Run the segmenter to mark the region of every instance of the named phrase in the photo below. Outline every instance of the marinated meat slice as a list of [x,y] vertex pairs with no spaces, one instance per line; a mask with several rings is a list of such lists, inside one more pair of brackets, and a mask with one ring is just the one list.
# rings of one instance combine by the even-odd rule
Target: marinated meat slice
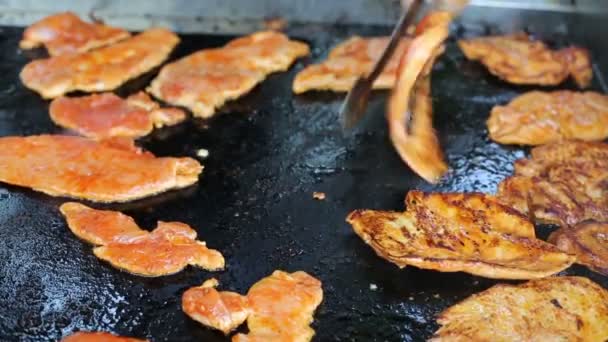
[[[345,92],[350,90],[358,78],[370,72],[389,42],[389,37],[365,37],[354,36],[339,44],[331,50],[326,60],[318,64],[313,64],[306,67],[296,75],[293,84],[293,92],[297,94],[312,90],[329,90],[337,92]],[[393,55],[379,76],[373,84],[373,89],[385,89],[392,88],[395,84],[400,57],[404,52],[411,40],[404,37],[400,41]]]
[[188,265],[200,267],[210,271],[224,269],[224,259],[220,252],[207,248],[204,242],[196,240],[197,232],[184,223],[159,221],[156,228],[151,232],[140,229],[131,218],[119,212],[96,210],[77,203],[70,202],[63,204],[60,208],[68,223],[69,228],[74,234],[88,242],[97,245],[93,250],[97,257],[108,262],[118,268],[137,275],[153,277],[168,275],[179,272]]
[[44,18],[28,27],[23,34],[23,38],[19,44],[20,48],[25,49],[31,49],[43,45],[51,56],[80,53],[111,44],[129,37],[130,33],[123,29],[109,26],[99,23],[88,23],[81,20],[77,15],[72,12],[62,12]]
[[506,279],[528,279],[545,277],[558,272],[568,267],[574,262],[574,258],[551,245],[535,238],[532,224],[515,211],[498,203],[494,198],[481,194],[465,194],[447,193],[427,194],[417,191],[410,191],[407,196],[407,212],[393,212],[366,210],[357,210],[349,214],[347,220],[359,236],[375,250],[377,254],[401,267],[408,265],[445,272],[455,272],[460,271],[489,278]]
[[443,50],[443,43],[449,33],[450,14],[443,12],[433,12],[423,19],[417,28],[417,34],[407,48],[402,58],[399,66],[397,83],[392,92],[387,109],[387,115],[390,137],[393,145],[401,157],[416,173],[429,182],[436,183],[447,172],[447,168],[440,145],[432,125],[432,112],[430,76],[430,71],[435,59]]
[[579,224],[573,227],[563,227],[552,233],[549,237],[548,241],[552,243],[565,252],[576,255],[578,263],[585,265],[594,271],[608,276],[608,223],[604,223],[591,221],[587,221]]
[[105,332],[77,332],[62,339],[61,342],[143,342],[148,341],[135,338],[124,337],[115,335]]
[[498,284],[487,290],[473,295],[439,314],[437,321],[441,326],[430,341],[493,341],[497,342],[524,341],[606,341],[608,337],[608,291],[590,280],[582,277],[551,277],[543,279],[534,280],[518,285]]
[[215,278],[206,281],[200,286],[188,289],[182,296],[182,309],[188,316],[204,325],[221,331],[226,335],[239,326],[246,320],[250,313],[250,310],[248,298],[237,293],[228,291],[217,291],[218,282]]
[[139,150],[129,141],[112,141],[98,142],[76,136],[46,135],[23,137],[0,137],[0,181],[11,184],[30,188],[54,196],[67,196],[101,202],[123,202],[150,196],[173,189],[184,188],[197,182],[202,166],[195,160],[191,158],[156,157],[150,153]]
[[590,57],[586,50],[578,47],[571,47],[556,51],[549,49],[544,43],[531,39],[525,32],[511,35],[483,37],[458,41],[459,46],[468,59],[479,61],[486,66],[491,73],[504,80],[516,84],[558,85],[567,79],[570,74],[581,89],[589,86],[592,76],[592,71]]
[[238,334],[233,337],[232,342],[251,342],[256,341],[275,342],[306,342],[311,340],[314,335],[314,331],[310,326],[313,320],[314,312],[323,299],[323,293],[320,281],[304,272],[300,271],[292,273],[288,273],[276,270],[273,274],[259,281],[251,287],[247,295],[251,310],[247,323],[249,330],[249,334]]
[[90,92],[108,91],[116,88],[131,79],[141,75],[159,65],[165,60],[179,41],[178,37],[169,30],[161,28],[153,28],[118,43],[81,54],[59,56],[33,61],[27,64],[21,72],[20,77],[25,86],[39,93],[43,98],[54,98],[75,90]]
[[552,92],[531,91],[517,97],[505,106],[496,106],[492,109],[490,117],[487,123],[490,138],[495,141],[504,144],[541,145],[568,139],[578,139],[588,141],[599,141],[608,137],[608,96],[593,92],[556,91]]
[[608,144],[597,142],[566,141],[546,145],[534,148],[529,159],[521,159],[515,162],[515,170],[514,175],[502,181],[498,187],[498,197],[504,203],[514,208],[538,222],[565,225],[573,225],[586,220],[608,221]]
[[162,108],[143,91],[123,99],[111,93],[94,94],[82,97],[59,97],[52,101],[49,108],[51,118],[56,124],[75,131],[81,135],[95,139],[106,139],[116,137],[137,138],[147,135],[155,128],[159,128],[166,125],[174,125],[186,119],[186,114],[181,109],[168,107]]
[[207,118],[214,115],[217,108],[221,107],[226,101],[237,98],[247,93],[256,85],[265,79],[267,75],[274,72],[287,70],[294,60],[309,53],[309,49],[306,44],[291,40],[282,33],[270,31],[263,31],[233,40],[223,47],[219,48],[201,50],[163,67],[160,73],[152,82],[148,91],[156,97],[174,105],[184,106],[190,109],[195,116]]

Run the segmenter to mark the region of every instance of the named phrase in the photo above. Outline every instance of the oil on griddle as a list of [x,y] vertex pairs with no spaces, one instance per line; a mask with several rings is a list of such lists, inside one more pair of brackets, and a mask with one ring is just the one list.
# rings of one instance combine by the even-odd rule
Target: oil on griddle
[[[173,276],[152,279],[133,276],[116,270],[92,256],[89,247],[68,230],[57,208],[65,201],[3,184],[0,190],[0,340],[40,341],[54,340],[75,330],[102,330],[159,341],[225,341],[225,337],[198,324],[181,312],[180,301],[183,290],[216,276],[226,289],[244,293],[254,282],[280,268],[287,271],[305,270],[323,281],[325,297],[315,317],[316,341],[415,341],[427,339],[436,329],[434,315],[459,300],[498,282],[462,274],[448,274],[409,268],[402,270],[380,258],[354,234],[344,219],[353,208],[400,209],[408,189],[493,192],[497,183],[512,172],[511,163],[527,154],[525,149],[500,146],[487,139],[485,121],[492,106],[507,101],[530,88],[510,86],[489,75],[482,66],[464,60],[452,37],[433,74],[435,124],[452,170],[447,180],[434,187],[424,182],[406,167],[389,144],[384,116],[385,92],[375,92],[362,129],[344,139],[336,117],[343,95],[320,92],[293,96],[290,82],[304,64],[322,60],[330,47],[351,35],[387,34],[390,27],[291,26],[290,36],[310,42],[313,55],[296,63],[288,72],[272,75],[247,96],[224,107],[223,114],[208,122],[196,120],[158,131],[140,142],[157,155],[192,156],[202,147],[209,151],[202,178],[196,187],[133,203],[107,206],[135,217],[141,227],[152,228],[156,220],[181,221],[196,227],[208,243],[224,253],[227,263],[225,272],[211,273],[191,268]],[[47,103],[19,83],[18,74],[33,52],[24,55],[16,48],[22,29],[4,27],[0,31],[0,135],[25,135],[62,131],[48,119]],[[204,47],[220,46],[233,37],[194,35],[184,35],[171,60]],[[117,92],[123,96],[144,88],[155,72],[128,83]],[[607,279],[576,265],[564,273],[584,275],[608,287]],[[316,201],[309,195],[314,191],[326,192],[328,200]],[[488,34],[481,28],[475,32],[458,29],[457,34]],[[541,227],[541,236],[545,237],[552,227]]]

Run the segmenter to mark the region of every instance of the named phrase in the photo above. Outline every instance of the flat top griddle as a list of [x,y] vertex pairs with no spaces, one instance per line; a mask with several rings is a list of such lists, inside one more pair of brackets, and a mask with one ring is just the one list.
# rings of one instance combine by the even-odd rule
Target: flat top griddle
[[[512,172],[512,161],[525,156],[527,149],[497,145],[488,139],[485,124],[490,108],[532,88],[511,86],[491,76],[480,64],[466,61],[451,38],[444,53],[433,70],[432,88],[436,127],[451,167],[449,177],[439,185],[431,186],[412,173],[393,150],[388,139],[384,114],[387,92],[374,92],[367,117],[357,133],[344,139],[336,116],[344,94],[318,92],[294,96],[291,91],[293,76],[306,64],[322,60],[331,46],[354,34],[367,35],[388,34],[390,27],[330,26],[307,25],[290,28],[290,36],[310,42],[313,56],[298,61],[288,72],[274,74],[248,95],[225,106],[220,115],[210,121],[190,120],[176,127],[160,130],[140,141],[140,145],[160,156],[195,156],[200,147],[211,151],[198,186],[129,204],[94,206],[124,211],[150,230],[158,220],[187,222],[198,230],[200,238],[225,255],[228,264],[224,272],[207,272],[193,267],[169,277],[143,278],[119,271],[94,257],[90,246],[70,233],[57,207],[67,199],[55,198],[13,186],[0,184],[0,341],[35,341],[56,340],[77,330],[100,330],[158,341],[227,341],[223,334],[206,329],[181,312],[181,295],[188,287],[197,286],[210,277],[218,278],[222,288],[244,293],[255,282],[277,269],[289,271],[304,270],[322,280],[325,297],[314,318],[315,341],[417,341],[429,338],[436,329],[434,316],[453,303],[499,282],[461,273],[441,273],[409,267],[402,270],[375,255],[343,220],[355,208],[401,210],[407,190],[494,192],[498,182]],[[24,53],[17,48],[22,29],[8,27],[0,28],[0,136],[63,133],[48,118],[48,102],[25,88],[17,78],[21,67],[40,52]],[[209,35],[184,35],[171,60],[202,48],[220,46],[233,37]],[[123,96],[144,88],[157,70],[126,84],[117,92]],[[584,275],[608,288],[608,279],[575,265],[562,274]],[[491,27],[466,28],[456,26],[453,37],[492,33]],[[314,191],[326,192],[327,199],[319,202],[311,197]],[[551,37],[556,45],[568,43],[567,37]],[[539,227],[539,234],[544,238],[553,227]],[[561,88],[574,88],[570,83]]]

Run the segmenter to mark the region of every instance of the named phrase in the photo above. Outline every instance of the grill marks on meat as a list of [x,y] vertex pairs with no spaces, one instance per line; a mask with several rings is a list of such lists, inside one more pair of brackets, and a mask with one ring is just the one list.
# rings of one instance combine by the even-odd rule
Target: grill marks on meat
[[[389,42],[390,37],[371,37],[367,38],[355,36],[339,44],[330,51],[327,60],[320,63],[307,66],[296,75],[293,84],[293,92],[297,94],[312,90],[328,90],[338,92],[346,92],[350,90],[358,78],[370,72]],[[388,89],[394,86],[396,79],[400,56],[404,53],[411,40],[407,38],[402,38],[399,43],[393,55],[379,76],[373,84],[373,89]]]
[[233,40],[221,48],[201,50],[163,67],[160,73],[152,82],[148,91],[156,97],[174,105],[184,106],[190,109],[195,116],[207,118],[214,115],[217,108],[221,107],[226,101],[237,98],[247,93],[256,85],[264,80],[269,73],[287,70],[294,60],[309,53],[309,49],[306,44],[291,40],[282,33],[270,31],[263,31]]
[[576,255],[578,263],[585,265],[594,271],[608,276],[608,223],[603,223],[591,221],[587,221],[571,227],[563,227],[551,234],[548,241],[552,243],[565,252]]
[[50,114],[52,121],[61,126],[75,131],[81,135],[95,139],[106,139],[116,137],[137,138],[147,135],[155,128],[159,128],[166,125],[174,125],[186,119],[186,114],[180,109],[167,107],[162,108],[143,91],[123,99],[111,93],[95,94],[82,97],[60,97],[52,101],[50,105]]
[[436,320],[441,326],[430,341],[506,341],[604,341],[608,339],[608,291],[590,280],[582,277],[551,277],[543,279],[534,280],[518,285],[500,284],[480,293],[475,294],[442,312]]
[[366,210],[357,210],[349,214],[347,220],[353,227],[354,231],[382,257],[401,267],[408,265],[445,272],[454,272],[461,271],[489,278],[508,279],[528,279],[545,277],[558,272],[568,267],[574,262],[574,258],[551,245],[535,238],[533,225],[514,210],[500,204],[492,197],[478,193],[464,194],[449,193],[441,194],[425,194],[419,191],[410,191],[406,198],[407,212],[393,212]]
[[502,181],[498,187],[498,197],[504,203],[514,208],[538,222],[559,224],[564,226],[573,225],[586,220],[608,221],[608,144],[597,142],[565,141],[537,147],[532,150],[530,159],[521,159],[515,162],[515,170],[514,175]]
[[570,139],[578,139],[588,141],[599,141],[608,137],[608,96],[593,92],[556,91],[552,92],[531,91],[517,97],[505,106],[496,106],[492,109],[490,117],[487,123],[490,139],[503,144],[540,145]]
[[31,49],[44,44],[50,56],[81,53],[97,48],[112,44],[129,37],[130,33],[123,29],[109,26],[99,23],[88,23],[81,20],[77,15],[72,12],[63,12],[46,17],[28,27],[24,32],[23,37],[19,44],[20,48],[25,49]]
[[546,86],[559,84],[566,80],[571,75],[581,89],[589,86],[592,76],[592,68],[589,54],[587,50],[577,47],[571,47],[556,51],[552,51],[543,42],[532,40],[525,32],[511,35],[483,37],[458,41],[459,46],[468,59],[479,61],[485,65],[491,73],[502,79],[515,84],[537,84]]
[[25,86],[39,93],[43,98],[54,98],[75,90],[79,90],[87,92],[97,92],[115,89],[127,81],[141,75],[159,65],[165,60],[179,41],[178,37],[169,30],[160,28],[153,28],[118,43],[81,54],[59,56],[33,61],[27,64],[21,72],[20,77]]
[[314,330],[310,327],[314,312],[323,299],[323,293],[320,281],[304,272],[287,273],[282,271],[276,271],[271,275],[262,279],[253,285],[245,297],[233,292],[214,290],[218,282],[214,279],[207,281],[201,286],[192,288],[186,291],[182,298],[182,306],[186,314],[205,325],[222,331],[226,334],[233,330],[246,320],[249,330],[249,334],[237,334],[231,340],[236,342],[261,341],[269,342],[274,341],[310,341],[314,335]]
[[204,242],[196,240],[197,232],[184,223],[159,221],[156,228],[150,232],[140,229],[132,218],[118,212],[96,210],[77,203],[70,202],[64,204],[60,207],[61,213],[65,216],[71,231],[80,238],[97,246],[93,250],[94,254],[99,258],[108,262],[118,268],[137,275],[153,277],[168,275],[179,272],[188,265],[200,267],[210,271],[224,269],[224,259],[220,252],[207,248]]
[[0,181],[11,184],[30,188],[54,196],[67,196],[101,202],[124,202],[154,195],[173,189],[183,188],[196,183],[203,167],[195,160],[191,158],[156,157],[135,147],[131,141],[117,140],[98,142],[76,136],[46,135],[23,137],[0,137]]

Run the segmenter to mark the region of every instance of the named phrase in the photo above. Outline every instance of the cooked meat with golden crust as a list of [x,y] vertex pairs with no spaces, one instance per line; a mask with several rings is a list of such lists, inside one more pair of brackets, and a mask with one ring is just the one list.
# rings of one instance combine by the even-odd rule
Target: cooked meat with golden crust
[[608,137],[608,96],[594,92],[555,91],[551,92],[532,91],[517,97],[505,106],[495,106],[492,111],[487,123],[490,138],[495,141],[504,144],[539,145],[570,139],[578,139],[588,141],[599,141]]
[[99,23],[88,23],[81,20],[77,15],[72,12],[62,12],[44,18],[28,27],[23,34],[23,38],[19,44],[20,48],[25,49],[31,49],[43,45],[51,56],[80,53],[111,44],[129,37],[130,33],[123,29],[109,26]]
[[54,196],[66,196],[100,202],[124,202],[150,196],[174,189],[183,188],[196,183],[203,167],[197,161],[191,158],[156,157],[135,147],[130,140],[97,142],[82,137],[55,135],[42,135],[25,137],[0,137],[0,181],[11,184],[30,188]]
[[518,285],[498,284],[487,290],[473,295],[439,314],[437,321],[441,326],[430,341],[491,341],[496,342],[527,341],[606,341],[608,337],[608,291],[585,277],[550,277],[543,279],[534,280]]
[[548,241],[552,243],[565,252],[576,255],[578,263],[585,265],[594,271],[608,276],[608,223],[603,223],[592,221],[588,221],[580,223],[573,227],[563,227],[552,233],[549,237]]
[[314,312],[323,299],[323,291],[319,280],[302,271],[291,273],[276,271],[271,275],[262,279],[252,286],[247,295],[251,310],[247,323],[249,330],[249,334],[238,334],[233,337],[232,342],[309,342],[314,335],[314,331],[310,326],[313,320]]
[[590,56],[586,50],[578,47],[571,47],[557,51],[550,50],[544,43],[531,39],[525,32],[511,35],[483,37],[463,40],[459,40],[458,44],[467,58],[471,60],[477,60],[484,64],[491,73],[504,80],[516,84],[558,85],[571,76],[581,88],[589,87],[592,75]]
[[115,89],[127,81],[141,75],[159,65],[165,60],[179,41],[178,37],[169,30],[160,28],[153,28],[115,44],[80,54],[59,56],[32,61],[25,66],[21,72],[20,77],[25,86],[39,93],[43,98],[54,98],[72,91],[98,92]]
[[574,225],[585,220],[608,221],[608,144],[596,142],[564,141],[533,148],[529,159],[521,159],[516,161],[514,175],[504,180],[499,184],[497,197],[504,203],[518,210],[537,222],[567,225]]
[[217,291],[218,281],[213,278],[206,281],[200,286],[191,288],[184,292],[182,299],[182,309],[188,316],[204,325],[221,331],[226,335],[239,326],[246,320],[250,313],[250,310],[248,298],[237,293],[228,291]]
[[274,72],[287,70],[294,60],[309,53],[309,49],[306,44],[291,40],[282,33],[270,31],[263,31],[233,40],[223,47],[219,48],[201,50],[163,67],[159,74],[152,82],[147,90],[156,97],[174,105],[184,106],[190,109],[195,116],[207,118],[214,115],[217,108],[221,107],[226,101],[237,98],[247,93],[256,85],[265,79],[267,75]]
[[558,272],[570,266],[575,258],[562,252],[554,246],[534,238],[534,228],[531,223],[514,210],[500,204],[492,197],[477,193],[466,194],[448,193],[425,194],[419,191],[410,191],[407,196],[407,212],[393,212],[366,210],[357,210],[349,214],[347,220],[359,236],[375,250],[377,254],[401,267],[408,265],[445,272],[454,272],[461,271],[489,278],[508,279],[528,279],[545,277]]
[[182,109],[167,107],[162,108],[143,91],[123,99],[112,93],[93,94],[88,96],[78,97],[58,97],[51,102],[49,110],[51,119],[58,125],[75,131],[81,135],[94,139],[106,139],[115,137],[138,138],[149,134],[153,129],[182,122],[187,117]]
[[62,339],[61,342],[144,342],[148,340],[124,337],[115,335],[105,332],[77,332]]
[[97,246],[93,250],[94,254],[99,258],[108,262],[118,268],[137,275],[152,277],[162,276],[177,273],[189,265],[200,267],[207,270],[219,270],[224,268],[224,258],[220,252],[207,248],[204,242],[196,240],[197,234],[193,229],[184,223],[159,221],[156,228],[151,232],[140,229],[132,218],[118,212],[93,209],[78,203],[68,202],[60,206],[60,211],[65,217],[71,231],[80,238]]
[[388,101],[387,115],[390,137],[393,145],[401,157],[416,173],[429,182],[436,183],[447,170],[442,151],[432,125],[432,111],[430,77],[430,70],[436,58],[443,50],[443,43],[449,33],[450,15],[444,12],[433,12],[423,19],[417,28],[417,35],[408,46],[399,65],[397,82]]
[[[338,92],[346,92],[350,90],[358,78],[370,72],[389,42],[390,37],[364,37],[354,36],[339,44],[330,51],[327,59],[319,64],[313,64],[306,67],[296,75],[292,86],[293,92],[297,94],[312,90],[328,90]],[[410,42],[409,38],[405,37],[400,40],[395,52],[381,73],[373,84],[373,89],[388,89],[393,87],[395,83],[400,57],[404,52]]]

